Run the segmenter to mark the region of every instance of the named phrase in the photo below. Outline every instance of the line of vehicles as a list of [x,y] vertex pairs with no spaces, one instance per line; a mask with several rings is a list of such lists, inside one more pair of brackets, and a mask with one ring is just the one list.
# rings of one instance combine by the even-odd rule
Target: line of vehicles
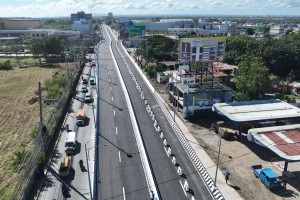
[[[61,160],[59,169],[58,174],[61,178],[66,178],[70,174],[71,164],[71,160],[69,156],[75,155],[76,153],[77,144],[76,135],[76,131],[70,130],[68,125],[66,125],[65,132],[66,130],[65,139],[65,150],[66,156],[62,157]],[[92,91],[89,91],[87,85],[93,86],[96,85],[95,77],[90,76],[88,80],[87,78],[82,78],[82,83],[81,92],[83,96],[84,103],[91,103],[94,101]],[[86,111],[83,107],[81,107],[76,111],[75,120],[75,124],[79,127],[85,126],[87,124],[87,120]],[[68,186],[63,182],[62,185],[62,190],[64,197],[68,196],[68,194],[69,190],[65,188]],[[89,66],[96,66],[93,63]]]

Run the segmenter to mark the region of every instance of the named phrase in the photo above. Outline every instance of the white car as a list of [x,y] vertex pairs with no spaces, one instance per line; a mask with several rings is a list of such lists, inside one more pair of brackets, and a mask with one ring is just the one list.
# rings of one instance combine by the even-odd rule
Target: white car
[[87,93],[85,96],[85,102],[88,103],[92,103],[93,101],[93,99],[90,93]]

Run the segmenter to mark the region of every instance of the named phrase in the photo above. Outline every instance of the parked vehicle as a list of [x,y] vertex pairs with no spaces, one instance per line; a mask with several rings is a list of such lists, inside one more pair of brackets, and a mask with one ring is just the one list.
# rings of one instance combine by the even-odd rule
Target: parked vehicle
[[276,173],[270,168],[263,168],[262,165],[254,165],[252,166],[251,167],[251,171],[252,169],[254,175],[261,180],[261,181],[265,186],[266,188],[270,189],[277,188],[281,187],[282,181]]
[[66,133],[65,144],[65,151],[67,155],[72,154],[74,154],[76,149],[76,132],[68,132]]
[[95,85],[96,84],[95,79],[94,77],[90,77],[89,81],[90,83],[90,85]]
[[88,91],[87,87],[85,86],[86,85],[82,86],[82,93],[87,93]]
[[63,157],[61,160],[61,162],[59,170],[59,176],[68,176],[70,172],[71,162],[70,158],[68,157]]
[[83,78],[82,82],[83,80],[83,84],[88,84],[88,80],[85,78]]
[[91,93],[87,93],[85,96],[85,102],[88,103],[92,103],[93,101],[93,99]]
[[86,114],[85,115],[85,110],[83,109],[78,109],[78,110],[76,114],[76,125],[79,126],[84,126],[85,122]]

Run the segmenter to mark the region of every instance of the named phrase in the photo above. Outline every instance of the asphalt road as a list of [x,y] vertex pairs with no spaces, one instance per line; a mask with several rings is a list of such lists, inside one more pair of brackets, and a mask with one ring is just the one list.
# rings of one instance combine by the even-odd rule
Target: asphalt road
[[[142,78],[133,65],[121,47],[120,41],[116,41],[112,34],[108,31],[112,40],[112,49],[124,80],[132,102],[137,120],[148,152],[161,195],[161,199],[168,199],[176,200],[191,199],[193,194],[195,199],[213,199],[213,198],[193,164],[177,137],[172,128],[165,117],[153,95]],[[169,145],[172,149],[172,151],[181,167],[188,181],[191,191],[186,193],[183,188],[184,179],[178,175],[176,167],[172,164],[171,159],[167,154],[158,133],[156,133],[152,120],[145,108],[144,102],[141,98],[134,81],[132,81],[132,77],[128,71],[127,66],[128,65],[135,76],[139,84],[143,91],[144,95],[152,109],[161,128],[164,133]],[[109,40],[106,34],[105,35],[106,40]]]
[[[85,148],[84,149],[85,143],[89,149],[94,144],[95,132],[95,126],[93,105],[82,102],[85,94],[81,92],[82,80],[80,80],[80,83],[77,88],[77,93],[75,98],[71,106],[71,110],[66,118],[66,124],[68,124],[70,130],[75,130],[76,132],[77,145],[76,150],[76,155],[70,156],[71,160],[71,168],[69,176],[65,178],[58,177],[58,172],[61,158],[67,155],[64,153],[65,145],[65,136],[66,132],[64,131],[61,133],[56,146],[54,152],[52,160],[48,169],[48,173],[43,181],[41,189],[39,195],[37,199],[44,200],[54,199],[59,200],[66,199],[66,197],[69,199],[81,200],[84,199],[90,199],[89,181],[87,173],[86,157]],[[75,122],[75,118],[76,112],[80,106],[84,108],[87,116],[86,125],[82,127],[77,127]],[[83,77],[87,78],[91,75],[94,75],[95,70],[94,67],[85,66],[83,74]],[[68,195],[64,196],[62,193],[61,186],[62,182],[65,182],[68,186],[70,190]],[[92,87],[88,85],[88,90],[92,92],[94,96],[96,91]],[[81,168],[78,161],[83,160],[83,165]]]
[[150,199],[149,191],[135,138],[124,95],[121,87],[119,78],[116,72],[116,67],[113,62],[109,49],[109,42],[100,43],[98,55],[100,94],[100,145],[98,149],[99,150],[100,178],[98,183],[99,199],[105,200],[110,199],[128,199],[137,200]]

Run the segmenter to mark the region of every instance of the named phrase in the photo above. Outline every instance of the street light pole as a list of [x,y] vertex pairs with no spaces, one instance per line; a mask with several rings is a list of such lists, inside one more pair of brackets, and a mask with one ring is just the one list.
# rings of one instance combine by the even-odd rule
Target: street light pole
[[91,184],[90,179],[89,165],[87,153],[87,148],[85,143],[86,160],[87,164],[88,179],[89,184],[90,196],[91,200],[93,199],[92,196]]
[[223,121],[219,121],[216,123],[217,129],[217,133],[219,137],[219,141],[218,144],[219,142],[219,147],[217,160],[217,164],[216,169],[215,176],[214,187],[215,185],[214,189],[215,191],[216,187],[217,175],[219,163],[220,152],[221,146],[221,133],[219,133],[219,125],[223,124],[225,122]]

